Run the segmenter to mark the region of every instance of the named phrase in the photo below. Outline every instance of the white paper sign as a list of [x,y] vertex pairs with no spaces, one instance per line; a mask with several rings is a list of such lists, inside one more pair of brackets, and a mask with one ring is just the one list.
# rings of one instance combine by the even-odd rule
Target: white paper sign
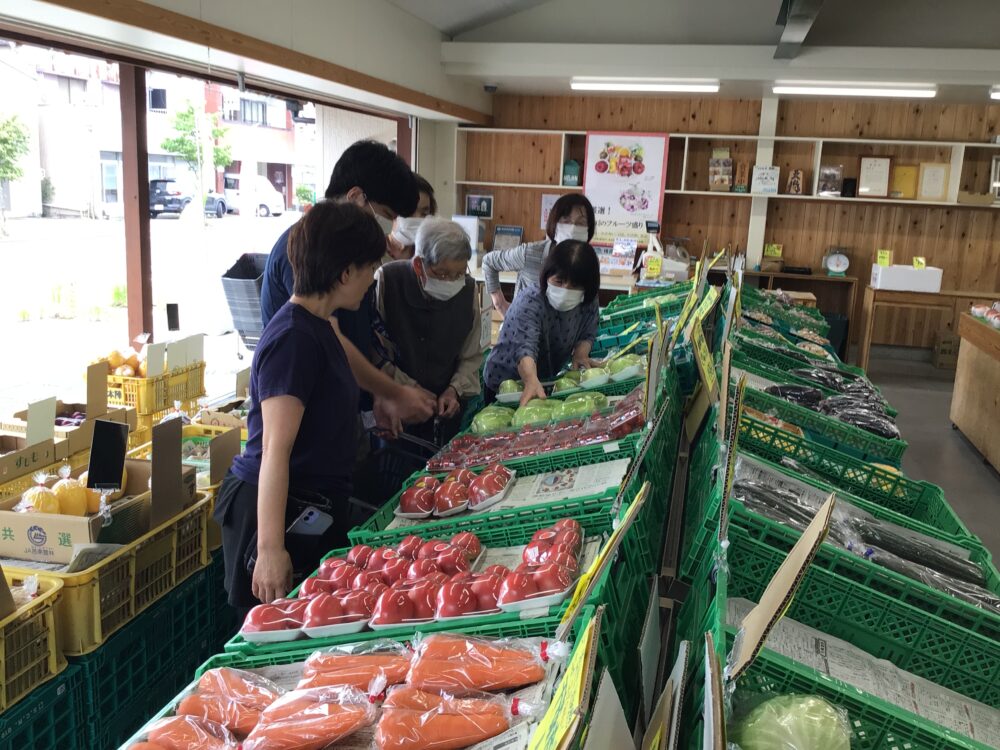
[[189,365],[204,361],[204,334],[191,335],[186,339],[187,343],[187,363]]
[[156,377],[164,374],[166,351],[166,344],[162,343],[154,343],[147,346],[147,377]]
[[584,183],[584,192],[595,208],[596,229],[592,244],[610,246],[620,237],[633,238],[643,246],[647,240],[646,221],[659,221],[665,186],[668,135],[648,133],[611,132],[588,132],[587,137]]
[[28,405],[26,433],[26,445],[31,446],[46,440],[50,440],[54,438],[56,411],[56,398],[52,397]]
[[540,228],[544,230],[546,229],[549,215],[554,204],[561,197],[561,194],[541,194]]
[[180,340],[167,343],[167,365],[170,370],[184,367],[188,364],[187,353],[187,339]]

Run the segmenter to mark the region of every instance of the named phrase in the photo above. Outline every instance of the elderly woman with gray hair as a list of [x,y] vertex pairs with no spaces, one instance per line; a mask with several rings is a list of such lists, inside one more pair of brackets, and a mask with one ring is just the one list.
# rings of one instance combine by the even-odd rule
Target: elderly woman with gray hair
[[377,309],[385,325],[386,347],[391,359],[381,368],[398,382],[422,387],[437,397],[436,417],[421,425],[410,425],[407,433],[440,443],[449,439],[457,432],[461,420],[463,402],[480,392],[479,371],[482,359],[480,303],[474,280],[466,271],[472,251],[468,238],[461,226],[448,220],[428,216],[417,231],[414,258],[386,263],[376,274]]

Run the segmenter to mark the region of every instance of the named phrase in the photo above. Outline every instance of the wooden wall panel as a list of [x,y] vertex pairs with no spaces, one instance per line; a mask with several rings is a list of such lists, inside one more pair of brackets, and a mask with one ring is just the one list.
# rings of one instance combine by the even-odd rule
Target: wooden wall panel
[[624,96],[614,97],[592,96],[523,96],[499,95],[494,98],[494,126],[501,128],[530,128],[564,130],[614,130],[663,132],[722,133],[755,135],[759,132],[760,100],[726,100],[710,98],[683,98]]
[[803,100],[781,100],[778,112],[778,134],[791,136],[873,138],[920,140],[988,141],[1000,126],[1000,104],[985,105],[912,101],[860,100]]
[[757,142],[752,140],[728,139],[721,138],[717,139],[690,139],[685,190],[709,190],[709,163],[714,149],[723,148],[728,148],[733,162],[733,178],[735,181],[737,164],[741,162],[748,162],[748,176],[752,171],[752,166],[756,159]]
[[492,248],[494,228],[496,224],[522,226],[524,231],[523,237],[524,241],[536,241],[544,238],[544,232],[540,227],[541,196],[548,193],[555,194],[563,194],[570,191],[556,186],[542,189],[499,187],[484,187],[460,185],[458,208],[463,211],[466,193],[494,195],[493,219],[484,221],[486,228],[486,234],[483,239],[484,247],[488,250]]
[[780,168],[779,183],[779,193],[786,193],[788,177],[792,169],[801,169],[803,173],[803,179],[802,194],[812,194],[815,143],[810,142],[788,141],[777,141],[774,145],[773,164]]
[[1000,149],[966,147],[960,184],[960,190],[975,193],[985,193],[990,191],[990,182],[992,167],[992,160],[995,155],[1000,156]]
[[667,195],[664,207],[662,237],[685,237],[689,239],[688,248],[693,255],[700,255],[704,242],[708,241],[710,247],[714,252],[728,244],[742,249],[746,249],[751,202],[749,198],[733,196],[703,196]]
[[562,149],[562,134],[551,135],[514,133],[494,134],[473,131],[464,134],[466,141],[466,179],[477,181],[546,184],[558,185],[561,181],[562,167],[560,160]]

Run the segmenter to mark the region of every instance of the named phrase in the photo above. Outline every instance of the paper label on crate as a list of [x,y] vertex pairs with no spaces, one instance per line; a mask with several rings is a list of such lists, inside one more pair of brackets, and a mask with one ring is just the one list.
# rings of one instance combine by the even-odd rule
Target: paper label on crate
[[[304,662],[297,662],[290,664],[268,666],[252,670],[251,671],[272,681],[284,690],[294,690],[301,678],[304,666]],[[302,646],[307,647],[308,641],[304,641]]]
[[116,544],[73,544],[72,560],[65,568],[64,573],[69,574],[87,570],[121,549],[124,545]]
[[156,377],[164,374],[166,353],[166,344],[162,343],[154,343],[147,346],[147,377]]

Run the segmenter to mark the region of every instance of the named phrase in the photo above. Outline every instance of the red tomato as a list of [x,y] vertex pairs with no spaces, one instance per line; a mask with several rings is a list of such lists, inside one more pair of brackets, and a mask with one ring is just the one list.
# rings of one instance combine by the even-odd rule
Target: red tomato
[[330,580],[321,578],[317,576],[308,578],[303,581],[298,594],[298,598],[310,598],[322,593],[331,593],[338,590],[337,585]]
[[573,519],[566,518],[558,521],[551,528],[559,532],[565,529],[568,529],[576,531],[582,535],[582,528],[579,522]]
[[421,537],[414,535],[408,535],[397,545],[396,550],[399,556],[411,560],[416,559],[418,551],[425,541]]
[[413,486],[427,488],[433,490],[441,483],[437,477],[430,475],[426,475],[418,478]]
[[476,559],[482,553],[482,544],[476,535],[471,532],[459,532],[451,538],[450,543],[464,551],[465,555],[470,562]]
[[394,582],[405,578],[408,569],[412,561],[406,558],[396,557],[386,561],[380,572],[385,582],[390,585]]
[[376,597],[376,598],[390,588],[383,581],[377,581],[369,584],[364,590]]
[[472,580],[476,575],[469,570],[464,570],[451,575],[447,582],[467,582]]
[[329,579],[333,569],[340,566],[348,564],[346,560],[342,558],[328,558],[321,563],[318,571],[317,576],[324,579]]
[[440,584],[425,579],[413,582],[404,590],[413,605],[413,619],[424,620],[433,619],[435,610],[435,602],[438,592],[441,588]]
[[553,563],[543,563],[531,574],[539,594],[550,594],[565,591],[572,583],[572,576],[566,568]]
[[[243,632],[259,632],[295,629],[301,627],[301,619],[289,615],[281,606],[273,604],[262,604],[251,609],[247,616],[242,628]],[[302,600],[307,606],[310,600]]]
[[554,540],[558,533],[558,532],[551,528],[546,528],[535,531],[531,539],[532,542],[537,541],[544,541],[552,544]]
[[484,472],[469,484],[470,502],[477,505],[484,502],[498,494],[506,487],[507,480],[500,476],[491,472]]
[[400,498],[399,507],[401,512],[415,514],[428,514],[435,508],[435,492],[429,488],[413,486],[404,491]]
[[437,617],[460,617],[469,615],[477,612],[479,608],[478,601],[470,585],[462,583],[449,583],[441,587],[437,592],[436,605],[436,611]]
[[417,555],[417,559],[431,559],[435,558],[443,551],[452,545],[438,540],[425,542],[420,548]]
[[477,611],[482,612],[492,612],[498,610],[497,603],[497,599],[504,579],[500,575],[484,574],[475,575],[469,582],[473,593],[476,597],[478,605]]
[[422,580],[430,581],[439,585],[442,585],[450,580],[450,576],[444,572],[438,571],[425,576]]
[[347,561],[364,570],[374,550],[368,545],[360,544],[354,546],[349,552],[347,556]]
[[388,547],[379,547],[371,555],[366,566],[368,570],[380,571],[388,561],[400,557],[394,548]]
[[412,562],[407,569],[406,578],[409,580],[417,580],[433,573],[440,572],[440,567],[435,561],[427,559],[419,559]]
[[540,541],[536,540],[528,544],[522,552],[522,558],[524,562],[531,564],[537,564],[543,561],[544,557],[551,548],[551,543],[547,541]]
[[547,563],[553,563],[561,566],[567,569],[573,575],[577,574],[579,570],[579,563],[576,557],[561,550],[556,552],[550,552],[546,560]]
[[467,485],[474,480],[475,476],[470,470],[463,468],[453,470],[444,478],[444,483],[455,481]]
[[351,621],[362,619],[366,620],[370,618],[377,600],[375,596],[371,593],[363,590],[349,592],[341,596],[341,604],[346,617]]
[[352,582],[358,573],[363,572],[357,567],[348,563],[348,564],[337,566],[330,573],[329,579],[334,586],[338,589],[349,589]]
[[351,583],[351,589],[356,590],[362,590],[366,589],[368,585],[378,582],[384,583],[384,579],[382,573],[378,571],[362,571],[355,576]]
[[509,575],[510,571],[507,567],[497,564],[493,564],[485,568],[481,573],[496,575],[502,579]]
[[499,463],[493,463],[486,467],[486,471],[492,472],[500,476],[505,480],[509,480],[513,475],[512,471],[508,468]]
[[563,529],[558,532],[553,542],[553,545],[566,544],[573,547],[578,553],[582,545],[582,536],[578,531],[570,529]]
[[371,623],[375,625],[385,625],[402,623],[404,620],[413,620],[413,604],[405,592],[391,589],[384,592],[379,596],[372,614]]
[[539,592],[532,576],[522,573],[512,572],[502,583],[498,597],[498,604],[507,604],[523,600],[534,596]]
[[330,594],[318,594],[310,603],[305,611],[303,623],[304,627],[309,628],[338,624],[344,621],[344,610],[338,597]]
[[515,573],[519,573],[531,575],[537,568],[539,564],[534,564],[525,562],[521,562],[513,571]]
[[469,569],[469,562],[461,548],[449,546],[449,548],[442,551],[435,559],[438,567],[445,573],[451,575],[455,573]]
[[434,511],[439,514],[447,512],[467,504],[470,499],[469,489],[468,486],[457,481],[447,481],[434,492]]
[[547,562],[555,555],[566,554],[576,558],[578,554],[578,550],[567,544],[558,543],[552,545],[541,561],[542,562]]

